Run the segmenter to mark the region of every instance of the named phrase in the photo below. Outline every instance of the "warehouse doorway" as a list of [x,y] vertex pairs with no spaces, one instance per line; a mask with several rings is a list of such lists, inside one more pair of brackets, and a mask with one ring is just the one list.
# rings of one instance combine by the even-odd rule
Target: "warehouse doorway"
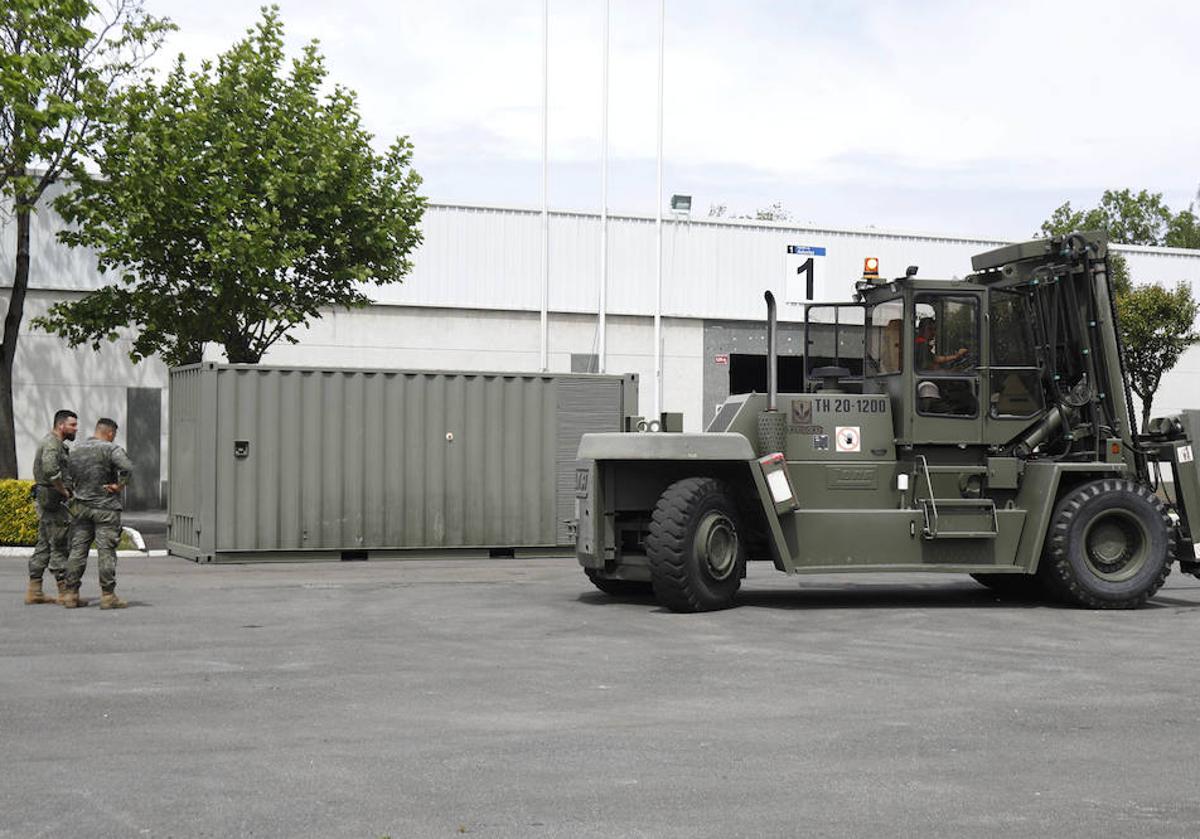
[[126,490],[125,503],[128,510],[157,510],[162,508],[161,481],[161,455],[162,441],[161,426],[163,389],[154,387],[128,387],[126,391],[126,406],[125,427],[122,431],[126,450],[134,464],[134,473]]
[[[767,393],[767,359],[766,355],[744,354],[729,354],[729,394],[733,395],[754,392]],[[804,364],[802,356],[782,356],[778,356],[778,388],[780,393],[801,393]]]

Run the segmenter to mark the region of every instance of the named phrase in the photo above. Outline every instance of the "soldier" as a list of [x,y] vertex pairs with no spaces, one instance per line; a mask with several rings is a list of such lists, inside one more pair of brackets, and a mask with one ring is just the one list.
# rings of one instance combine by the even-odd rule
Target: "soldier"
[[123,449],[114,443],[118,426],[112,419],[102,418],[97,422],[93,437],[76,446],[70,453],[69,467],[73,483],[74,497],[71,504],[72,522],[70,537],[70,553],[67,566],[66,589],[63,605],[68,609],[83,605],[78,595],[92,540],[97,544],[99,577],[102,595],[100,609],[123,609],[129,604],[115,595],[116,575],[116,549],[121,533],[121,491],[128,481],[134,466]]
[[[36,546],[28,564],[29,578],[27,592],[24,598],[24,604],[61,603],[65,592],[68,537],[70,519],[66,504],[71,495],[67,480],[68,447],[65,442],[75,440],[78,424],[77,414],[69,410],[58,410],[54,416],[52,429],[40,442],[33,461],[34,489],[39,521]],[[58,597],[48,596],[43,593],[43,575],[48,566],[55,579],[58,589]]]
[[936,345],[937,321],[932,317],[921,318],[916,339],[917,348],[916,365],[918,370],[939,369],[952,364],[967,356],[970,351],[967,347],[961,347],[955,353],[944,355],[938,355]]

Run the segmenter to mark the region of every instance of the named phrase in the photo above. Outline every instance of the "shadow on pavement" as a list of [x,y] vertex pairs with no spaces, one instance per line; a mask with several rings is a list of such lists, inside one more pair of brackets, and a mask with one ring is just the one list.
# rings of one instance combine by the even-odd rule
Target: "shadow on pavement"
[[805,588],[802,583],[796,590],[742,590],[735,601],[740,605],[779,609],[878,609],[1015,607],[1019,608],[1062,607],[1057,603],[1043,599],[1002,596],[983,587],[976,588],[957,585],[943,586],[912,586],[879,584],[870,586],[850,585],[839,587]]
[[[961,585],[925,586],[875,584],[867,586],[849,584],[843,587],[805,588],[802,583],[797,589],[742,589],[737,596],[734,607],[764,608],[782,610],[829,609],[850,609],[975,608],[1016,608],[1023,609],[1046,608],[1071,610],[1077,608],[1051,599],[1002,595],[983,587],[975,588]],[[613,596],[598,592],[584,592],[577,599],[580,603],[597,606],[611,605],[618,603],[657,607],[653,596]],[[1153,598],[1142,608],[1149,610],[1165,608],[1200,608],[1200,600],[1187,600],[1162,594]]]

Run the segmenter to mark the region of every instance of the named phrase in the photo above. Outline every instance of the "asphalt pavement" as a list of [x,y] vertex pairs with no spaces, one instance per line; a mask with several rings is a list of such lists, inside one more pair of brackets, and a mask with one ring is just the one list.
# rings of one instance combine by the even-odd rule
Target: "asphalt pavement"
[[[737,609],[701,615],[673,615],[646,601],[614,600],[592,590],[572,560],[471,560],[220,566],[149,556],[120,560],[118,589],[133,605],[121,612],[20,605],[23,561],[0,562],[0,837],[396,837],[1125,836],[1194,836],[1200,833],[1200,804],[1193,789],[1200,760],[1200,581],[1175,575],[1148,608],[1131,612],[1098,612],[1000,600],[966,578],[927,575],[788,578],[762,565],[752,568]],[[95,594],[94,562],[83,592]]]

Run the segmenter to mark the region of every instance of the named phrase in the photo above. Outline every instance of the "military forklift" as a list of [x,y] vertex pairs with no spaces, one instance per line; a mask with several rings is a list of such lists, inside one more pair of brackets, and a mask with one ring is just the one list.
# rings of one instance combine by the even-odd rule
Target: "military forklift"
[[667,609],[689,613],[733,606],[749,560],[762,560],[789,574],[889,571],[963,573],[1004,595],[1040,595],[1087,608],[1136,608],[1156,594],[1176,561],[1183,572],[1200,576],[1193,542],[1200,522],[1200,472],[1193,458],[1193,443],[1200,438],[1200,410],[1157,419],[1139,433],[1125,372],[1104,235],[1086,232],[1005,246],[973,257],[971,274],[961,280],[918,280],[916,267],[890,281],[865,270],[852,302],[806,306],[806,348],[832,331],[834,347],[848,349],[861,376],[836,363],[805,371],[801,392],[777,394],[776,307],[767,291],[768,392],[731,396],[702,433],[612,433],[583,435],[579,451],[577,557],[590,581],[604,593],[653,596]]

